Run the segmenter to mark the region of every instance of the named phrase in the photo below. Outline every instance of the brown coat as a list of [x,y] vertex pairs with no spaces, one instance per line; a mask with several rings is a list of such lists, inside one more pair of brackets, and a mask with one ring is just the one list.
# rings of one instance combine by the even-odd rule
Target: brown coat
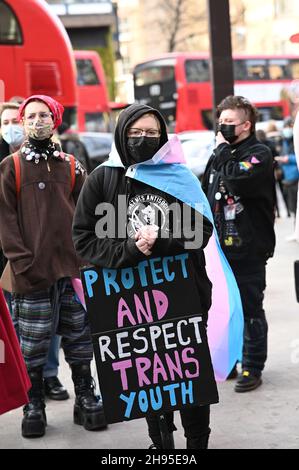
[[16,185],[14,165],[12,155],[5,158],[0,165],[0,238],[4,254],[11,263],[12,273],[12,291],[21,294],[45,290],[63,277],[78,277],[78,271],[80,263],[76,255],[72,240],[72,222],[76,202],[85,178],[85,172],[77,161],[76,166],[76,179],[73,191],[71,191],[71,173],[69,161],[51,156],[47,162],[43,159],[36,165],[34,160],[28,161],[19,153],[21,172],[21,184],[19,197],[16,196]]

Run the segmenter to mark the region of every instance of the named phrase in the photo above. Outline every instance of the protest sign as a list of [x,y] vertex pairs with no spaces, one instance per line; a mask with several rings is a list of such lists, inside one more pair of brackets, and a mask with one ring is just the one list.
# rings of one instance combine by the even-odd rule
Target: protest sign
[[199,296],[194,276],[193,266],[188,253],[160,258],[149,258],[133,267],[119,269],[95,268],[82,270],[82,279],[92,334],[99,379],[107,422],[111,423],[143,417],[148,413],[156,412],[160,414],[164,412],[192,405],[203,405],[218,402],[218,396],[207,341],[205,326],[206,318],[202,315]]

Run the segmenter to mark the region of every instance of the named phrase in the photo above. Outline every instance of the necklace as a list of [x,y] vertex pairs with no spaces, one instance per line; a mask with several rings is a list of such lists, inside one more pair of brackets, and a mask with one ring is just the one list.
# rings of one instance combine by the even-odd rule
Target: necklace
[[25,141],[22,146],[21,151],[23,155],[26,159],[27,161],[31,161],[34,159],[35,164],[38,164],[41,159],[44,158],[46,162],[51,155],[57,158],[62,159],[61,153],[58,149],[58,145],[53,142],[51,140],[47,146],[47,147],[39,149],[35,148],[37,147],[29,141]]

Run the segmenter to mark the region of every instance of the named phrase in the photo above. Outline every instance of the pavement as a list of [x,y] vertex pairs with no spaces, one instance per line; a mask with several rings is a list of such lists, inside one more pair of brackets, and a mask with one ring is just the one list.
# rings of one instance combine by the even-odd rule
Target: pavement
[[[233,392],[234,380],[219,384],[220,403],[211,407],[211,428],[210,449],[299,449],[299,306],[296,302],[294,284],[293,263],[299,256],[299,244],[295,242],[286,242],[285,238],[292,233],[293,225],[291,219],[278,219],[276,224],[277,246],[274,258],[269,261],[267,275],[267,288],[264,303],[269,325],[269,348],[268,359],[263,376],[263,385],[255,391],[241,394]],[[71,396],[69,400],[62,402],[47,401],[48,428],[45,437],[34,439],[25,439],[21,437],[20,427],[22,416],[22,409],[15,410],[0,417],[0,449],[146,449],[151,442],[147,436],[145,421],[142,419],[110,425],[107,430],[90,432],[72,423],[72,413],[74,394],[68,367],[61,354],[60,379],[69,391]],[[185,449],[185,442],[178,412],[175,417],[178,430],[175,434],[176,449]]]

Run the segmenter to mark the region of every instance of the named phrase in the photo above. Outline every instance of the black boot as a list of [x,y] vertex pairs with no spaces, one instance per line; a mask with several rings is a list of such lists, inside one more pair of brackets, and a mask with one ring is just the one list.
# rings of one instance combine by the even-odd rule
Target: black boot
[[187,449],[197,449],[201,450],[208,449],[208,444],[210,432],[199,436],[192,437],[188,437],[187,440]]
[[74,383],[76,398],[74,408],[74,424],[83,425],[86,430],[95,430],[107,427],[103,407],[100,397],[96,396],[94,392],[94,382],[92,376],[91,377],[90,365],[85,363],[86,364],[76,364],[72,365],[72,378]]
[[22,436],[28,438],[37,437],[41,437],[45,434],[45,430],[47,423],[45,411],[44,395],[43,380],[43,367],[40,367],[32,369],[28,372],[31,381],[32,387],[29,392],[29,398],[30,402],[23,408],[24,416],[22,423]]
[[173,431],[177,430],[173,422],[173,413],[169,412],[159,416],[160,415],[149,414],[145,417],[148,425],[148,429],[149,435],[153,443],[150,445],[149,449],[174,449],[175,447]]
[[44,378],[44,388],[46,397],[47,397],[53,400],[59,400],[57,401],[67,400],[69,397],[68,391],[65,389],[59,380],[57,376],[52,376],[54,377],[50,377]]

